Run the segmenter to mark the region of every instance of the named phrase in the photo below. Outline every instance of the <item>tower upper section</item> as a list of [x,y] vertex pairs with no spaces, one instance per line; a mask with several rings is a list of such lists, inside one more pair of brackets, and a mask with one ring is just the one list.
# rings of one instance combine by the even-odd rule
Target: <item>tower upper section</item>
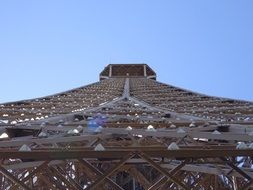
[[104,69],[100,74],[100,80],[102,80],[110,78],[125,77],[131,78],[132,77],[142,77],[156,80],[156,73],[146,64],[109,64],[109,65],[104,68]]

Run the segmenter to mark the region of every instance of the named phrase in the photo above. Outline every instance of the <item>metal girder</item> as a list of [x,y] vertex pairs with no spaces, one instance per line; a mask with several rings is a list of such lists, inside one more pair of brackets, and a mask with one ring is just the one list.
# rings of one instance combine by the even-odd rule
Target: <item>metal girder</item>
[[115,159],[122,158],[124,155],[129,154],[136,152],[142,152],[151,157],[155,157],[159,154],[159,157],[172,158],[204,158],[225,157],[248,156],[253,156],[253,150],[223,149],[196,149],[188,148],[176,150],[171,150],[161,149],[157,148],[156,150],[152,150],[152,148],[144,147],[138,147],[136,148],[132,147],[126,148],[126,149],[122,147],[121,149],[110,149],[102,151],[97,151],[88,149],[64,150],[59,149],[47,150],[33,150],[30,152],[15,151],[13,150],[0,151],[0,158],[4,159],[13,158],[27,159],[40,160],[48,160],[46,159],[55,160],[69,159],[90,158],[111,158]]

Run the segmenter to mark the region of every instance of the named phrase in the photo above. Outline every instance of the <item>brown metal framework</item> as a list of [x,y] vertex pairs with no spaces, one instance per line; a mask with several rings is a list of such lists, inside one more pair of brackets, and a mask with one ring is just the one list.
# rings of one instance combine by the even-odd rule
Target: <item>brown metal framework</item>
[[253,147],[253,103],[245,101],[216,97],[212,97],[151,80],[147,76],[156,76],[152,69],[145,64],[129,64],[125,65],[108,65],[100,75],[101,81],[93,84],[50,96],[36,99],[0,104],[0,189],[33,189],[37,190],[52,189],[101,189],[158,190],[169,189],[176,190],[180,189],[193,190],[240,190],[253,189],[253,171],[252,167]]

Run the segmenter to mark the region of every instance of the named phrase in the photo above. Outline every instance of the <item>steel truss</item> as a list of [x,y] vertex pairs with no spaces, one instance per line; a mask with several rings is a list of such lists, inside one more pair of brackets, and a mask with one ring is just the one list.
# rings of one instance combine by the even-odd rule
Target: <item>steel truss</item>
[[[168,189],[177,190],[181,189],[190,190],[240,190],[253,189],[253,171],[252,167],[253,147],[253,103],[242,101],[211,97],[164,84],[147,78],[156,78],[156,74],[146,65],[134,65],[125,70],[126,66],[116,65],[117,69],[113,69],[113,64],[106,68],[100,75],[101,81],[97,83],[62,93],[38,99],[2,104],[0,108],[1,133],[8,135],[0,139],[0,189],[6,190],[33,189],[37,190],[52,189],[99,189],[111,190],[115,189],[144,190]],[[123,76],[127,73],[128,77]]]

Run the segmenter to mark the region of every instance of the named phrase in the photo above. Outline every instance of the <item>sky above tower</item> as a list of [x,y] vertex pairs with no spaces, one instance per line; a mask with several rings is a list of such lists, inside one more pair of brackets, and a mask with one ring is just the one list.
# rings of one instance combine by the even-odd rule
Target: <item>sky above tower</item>
[[114,63],[147,63],[157,74],[157,80],[166,83],[210,95],[249,100],[253,101],[253,16],[253,1],[249,0],[240,1],[232,0],[195,0],[191,1],[185,0],[178,1],[160,0],[131,0],[125,1],[107,0],[81,1],[48,0],[38,1],[26,0],[22,1],[11,0],[9,1],[0,1],[0,103],[5,102],[40,97],[82,86],[98,81],[100,73],[107,64]]

